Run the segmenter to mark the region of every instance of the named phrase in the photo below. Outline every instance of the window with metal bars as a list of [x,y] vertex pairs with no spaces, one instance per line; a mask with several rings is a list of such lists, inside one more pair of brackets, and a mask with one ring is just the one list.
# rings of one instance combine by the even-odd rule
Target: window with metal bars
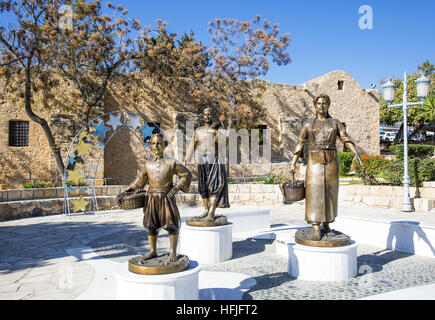
[[260,125],[256,128],[259,129],[259,145],[264,145],[264,137],[265,139],[263,132],[263,130],[268,130],[267,125]]
[[28,146],[29,144],[29,122],[27,121],[10,121],[9,124],[9,146],[18,147]]

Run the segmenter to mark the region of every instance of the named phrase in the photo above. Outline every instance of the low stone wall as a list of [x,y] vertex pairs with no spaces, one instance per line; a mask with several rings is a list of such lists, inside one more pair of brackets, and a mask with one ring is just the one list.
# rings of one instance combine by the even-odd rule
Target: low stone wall
[[[352,185],[350,186],[340,187],[341,193],[339,197],[340,204],[346,206],[358,206],[371,207],[392,208],[401,209],[403,204],[403,187],[397,186],[378,186],[356,185]],[[431,211],[435,209],[435,182],[427,182],[420,188],[410,187],[410,196],[412,205],[416,211]]]
[[[0,191],[0,221],[20,218],[44,216],[48,215],[61,214],[64,210],[64,188],[42,188],[40,189],[24,189],[6,190]],[[119,208],[115,197],[128,187],[121,184],[117,186],[99,186],[95,187],[98,210],[114,210]],[[70,196],[69,201],[71,207],[71,202],[81,196],[86,200],[91,199],[86,191],[75,191]]]
[[[12,190],[0,191],[0,221],[19,218],[43,216],[63,213],[64,209],[64,188],[47,188],[45,189],[34,189]],[[284,200],[278,185],[254,184],[229,184],[229,198],[230,204],[237,205],[271,205],[282,204]],[[95,187],[97,202],[98,210],[113,210],[120,209],[115,197],[129,186],[119,185],[117,186],[101,186]],[[192,183],[189,194],[180,192],[176,197],[178,205],[196,206],[203,204],[202,198],[198,193],[198,187],[196,183]],[[76,200],[81,195],[86,200],[90,199],[88,194],[84,191],[73,192],[68,201]]]
[[[42,216],[63,213],[64,200],[63,188],[48,188],[44,189],[10,190],[0,191],[0,221],[18,218]],[[365,207],[402,208],[403,192],[403,187],[382,186],[348,185],[350,186],[340,186],[339,205],[350,207]],[[283,205],[285,200],[278,185],[266,184],[228,184],[229,200],[231,205],[245,205],[256,206]],[[428,182],[421,188],[410,188],[411,200],[416,211],[428,212],[435,211],[435,182]],[[113,210],[120,209],[115,197],[128,187],[124,185],[117,186],[106,186],[96,187],[97,203],[99,210]],[[204,204],[198,192],[197,184],[193,183],[189,193],[179,193],[176,198],[178,205],[196,206]],[[76,200],[81,194],[84,199],[89,199],[89,195],[81,191],[73,194],[69,201]]]
[[[270,176],[290,178],[290,166],[291,162],[287,160],[283,160],[279,162],[268,163],[262,164],[234,164],[230,165],[229,172],[229,177],[240,179],[244,176],[247,177],[251,177],[266,176],[269,174]],[[300,162],[299,161],[296,170],[295,177],[299,179],[303,179],[305,177],[306,165]],[[187,167],[192,173],[194,177],[197,177],[197,165],[187,165]]]
[[[64,188],[62,187],[60,188],[51,188],[29,189],[20,189],[6,190],[0,191],[0,202],[23,201],[29,200],[44,199],[49,199],[64,198]],[[123,185],[114,185],[112,186],[95,186],[95,192],[97,197],[102,196],[115,196],[125,190],[129,186]],[[76,191],[72,193],[72,196],[81,196],[85,197],[89,194],[85,191]]]
[[[44,216],[62,214],[64,210],[64,198],[56,198],[54,199],[48,199],[30,200],[6,202],[0,203],[0,221],[23,218]],[[116,200],[116,196],[104,196],[100,197],[97,197],[97,203],[99,210],[113,210],[120,209]],[[69,198],[70,202],[79,198]],[[89,201],[90,197],[84,197],[84,199]]]

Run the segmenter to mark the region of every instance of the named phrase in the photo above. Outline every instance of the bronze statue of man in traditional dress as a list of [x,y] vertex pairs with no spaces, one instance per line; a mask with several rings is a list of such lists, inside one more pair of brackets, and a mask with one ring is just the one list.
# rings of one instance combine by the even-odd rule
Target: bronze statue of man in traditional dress
[[[130,185],[126,192],[142,188],[149,183],[146,200],[143,211],[144,215],[143,222],[148,238],[150,246],[150,252],[141,258],[139,262],[143,264],[147,260],[157,257],[157,240],[159,231],[163,228],[168,232],[170,241],[170,251],[167,263],[177,261],[176,249],[177,250],[178,237],[181,221],[175,198],[175,194],[180,190],[188,192],[191,182],[192,176],[190,172],[184,165],[177,163],[175,159],[163,159],[164,150],[168,144],[161,133],[151,135],[150,146],[153,153],[153,157],[145,162],[144,166],[136,180]],[[176,185],[173,184],[173,177],[177,175],[179,179]]]
[[[335,221],[337,214],[339,179],[339,166],[336,147],[336,137],[340,138],[346,148],[353,152],[357,161],[362,162],[354,143],[348,135],[344,126],[339,120],[332,118],[329,114],[328,110],[331,103],[329,96],[322,94],[314,99],[316,114],[315,118],[304,122],[299,136],[297,145],[294,151],[294,156],[291,165],[291,172],[295,173],[296,163],[300,156],[301,157],[305,143],[309,141],[309,152],[305,180],[306,187],[305,220],[312,225],[312,230],[311,241],[317,241],[321,240],[323,236],[332,233],[329,224]],[[320,224],[324,225],[322,230]]]
[[194,133],[193,138],[187,150],[185,160],[186,163],[191,160],[192,155],[197,154],[198,172],[198,190],[203,200],[205,210],[203,214],[193,219],[198,220],[204,219],[208,222],[213,222],[215,219],[215,211],[217,207],[222,208],[229,208],[227,176],[226,175],[225,164],[220,162],[218,154],[218,143],[220,134],[219,130],[220,122],[213,122],[213,108],[204,108],[203,115],[204,125],[196,129]]

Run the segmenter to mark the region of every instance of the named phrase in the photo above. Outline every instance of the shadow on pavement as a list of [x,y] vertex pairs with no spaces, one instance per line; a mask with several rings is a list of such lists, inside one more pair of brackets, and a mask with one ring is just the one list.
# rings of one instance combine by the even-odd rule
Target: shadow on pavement
[[383,271],[383,266],[396,260],[409,257],[413,255],[413,254],[399,252],[386,249],[382,250],[368,254],[361,255],[357,257],[358,273],[359,275],[367,272],[371,273]]
[[[3,274],[14,271],[42,266],[46,266],[51,264],[50,260],[69,256],[65,250],[71,248],[85,246],[92,246],[103,254],[110,246],[127,248],[116,252],[106,253],[109,255],[122,255],[135,249],[135,242],[129,244],[129,237],[136,234],[142,233],[146,239],[146,235],[141,226],[131,223],[102,223],[65,221],[64,223],[43,223],[21,226],[0,226],[0,274]],[[99,243],[97,238],[103,238],[106,242]]]
[[233,241],[233,253],[232,260],[233,260],[260,253],[264,252],[267,245],[271,245],[274,241],[274,239],[259,239],[249,238],[244,240],[238,241]]
[[[284,283],[286,283],[295,279],[290,276],[287,272],[279,272],[275,273],[267,274],[253,278],[258,283],[254,286],[246,292],[243,297],[243,300],[253,300],[251,293],[261,290],[266,290],[278,287]],[[285,299],[285,297],[282,298]]]

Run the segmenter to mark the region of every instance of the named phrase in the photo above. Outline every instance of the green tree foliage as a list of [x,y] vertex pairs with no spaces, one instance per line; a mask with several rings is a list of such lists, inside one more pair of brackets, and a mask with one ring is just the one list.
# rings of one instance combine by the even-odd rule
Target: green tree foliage
[[351,170],[353,160],[354,158],[354,154],[350,152],[338,152],[339,167],[339,171],[341,176],[345,176],[349,174],[350,168]]
[[[403,121],[403,109],[397,107],[388,109],[386,101],[380,96],[380,121],[389,124],[394,124],[392,123]],[[413,125],[431,123],[427,117],[428,113],[422,112],[422,106],[410,106],[408,109],[408,124]],[[416,85],[415,81],[420,77],[420,74],[412,74],[407,77],[407,94],[408,102],[419,102],[417,95]],[[391,104],[398,104],[403,102],[403,81],[398,79],[392,79],[392,81],[396,86],[395,99]],[[435,92],[435,73],[426,75],[432,80],[430,86],[430,92]]]
[[435,93],[432,93],[426,98],[421,111],[421,117],[424,119],[427,124],[431,124],[431,125],[435,124]]
[[434,64],[432,64],[428,61],[430,60],[426,60],[422,65],[420,65],[417,67],[418,71],[419,71],[426,75],[432,74],[435,70]]
[[[423,129],[426,125],[433,124],[433,99],[430,93],[424,104],[423,108],[419,105],[408,107],[407,118],[409,125],[415,126],[415,130],[411,133],[410,138]],[[416,83],[415,82],[421,75],[422,72],[431,80],[429,92],[434,94],[435,90],[435,76],[433,63],[431,65],[428,59],[423,64],[418,66],[417,70],[421,73],[415,72],[407,77],[407,96],[408,102],[418,102]],[[380,96],[380,121],[390,125],[396,122],[403,122],[403,113],[403,109],[399,107],[389,108],[386,101]],[[392,104],[399,104],[403,103],[403,94],[404,92],[403,81],[398,79],[392,79],[392,82],[396,85],[395,98]],[[403,136],[403,123],[402,124],[394,141],[397,144]],[[385,80],[381,80],[382,85]]]

